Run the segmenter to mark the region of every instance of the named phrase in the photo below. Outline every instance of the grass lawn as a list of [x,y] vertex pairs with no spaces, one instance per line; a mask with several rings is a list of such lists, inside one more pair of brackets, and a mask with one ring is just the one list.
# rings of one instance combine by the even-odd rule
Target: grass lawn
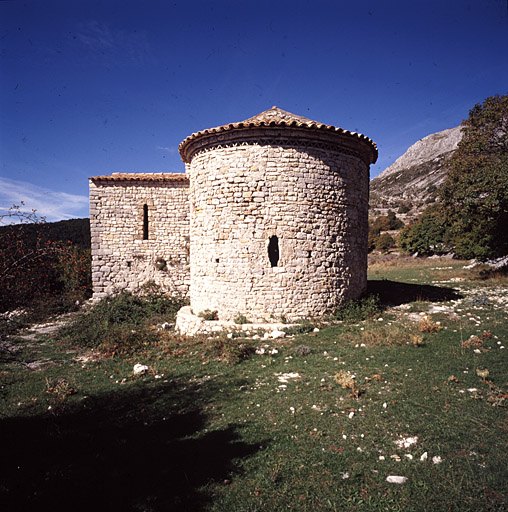
[[[366,322],[327,325],[317,322],[318,331],[277,340],[184,338],[170,333],[132,353],[107,357],[57,340],[53,334],[7,339],[0,354],[0,508],[10,510],[235,511],[508,511],[508,278],[478,279],[478,272],[463,270],[464,261],[400,259],[395,262],[375,263],[369,268],[370,290],[380,296],[385,309]],[[147,375],[134,376],[132,368],[137,362],[149,366]],[[389,476],[406,477],[403,484],[387,482]]]

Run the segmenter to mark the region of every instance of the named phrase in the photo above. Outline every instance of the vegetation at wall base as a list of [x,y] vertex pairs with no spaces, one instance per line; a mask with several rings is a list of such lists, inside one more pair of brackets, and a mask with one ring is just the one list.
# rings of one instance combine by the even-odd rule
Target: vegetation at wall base
[[111,354],[122,354],[134,351],[149,344],[156,343],[160,339],[161,331],[156,329],[158,324],[167,323],[174,323],[178,310],[187,303],[183,300],[164,294],[154,284],[147,284],[137,295],[131,292],[123,291],[115,295],[103,298],[93,306],[90,310],[81,312],[75,320],[60,331],[59,336],[60,340],[67,340],[81,347],[96,348]]
[[350,323],[357,323],[372,318],[381,312],[381,307],[379,297],[375,295],[370,295],[360,299],[358,299],[347,301],[342,307],[338,308],[333,316],[335,320]]

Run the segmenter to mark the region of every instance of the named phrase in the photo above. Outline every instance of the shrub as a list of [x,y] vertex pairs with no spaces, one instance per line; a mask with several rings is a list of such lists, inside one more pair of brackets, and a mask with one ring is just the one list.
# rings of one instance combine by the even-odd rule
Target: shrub
[[241,325],[249,323],[249,321],[246,317],[246,316],[242,314],[238,314],[237,317],[234,318],[234,323]]
[[376,247],[377,242],[379,237],[379,234],[377,234],[369,230],[368,237],[368,250],[369,252],[373,251]]
[[89,298],[92,294],[91,265],[91,253],[89,249],[82,249],[77,246],[69,245],[63,248],[58,252],[57,273],[57,279],[59,292],[69,300],[80,302]]
[[183,300],[167,296],[161,293],[150,293],[143,295],[135,295],[129,292],[123,292],[115,296],[105,298],[100,301],[88,312],[82,312],[74,322],[60,330],[59,334],[60,338],[85,347],[97,347],[112,352],[124,352],[131,351],[147,343],[155,342],[159,335],[153,326],[162,319],[174,321],[178,309],[184,305]]
[[380,313],[380,304],[378,296],[371,295],[361,299],[351,300],[344,304],[344,306],[339,309],[334,313],[334,319],[348,323],[356,323],[374,317]]
[[204,319],[206,321],[213,321],[218,320],[218,311],[214,310],[213,311],[208,309],[207,310],[201,311],[198,315],[199,317]]

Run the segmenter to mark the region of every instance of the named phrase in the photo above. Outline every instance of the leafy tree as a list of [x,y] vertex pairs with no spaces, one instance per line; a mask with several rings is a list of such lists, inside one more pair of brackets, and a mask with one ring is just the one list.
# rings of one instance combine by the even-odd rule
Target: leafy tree
[[470,111],[468,119],[463,123],[463,137],[456,150],[446,165],[448,173],[447,178],[440,192],[441,199],[455,252],[461,257],[485,259],[508,254],[508,95],[488,97],[482,104],[478,104]]
[[395,212],[388,210],[387,215],[383,216],[379,216],[370,224],[369,229],[372,233],[377,234],[381,233],[382,231],[397,230],[404,226],[404,223],[397,218]]
[[397,230],[404,226],[404,224],[401,220],[397,218],[395,212],[389,209],[386,216],[379,216],[374,220],[369,222],[368,243],[368,250],[371,251],[375,249],[382,250],[384,251],[396,245],[395,241],[391,236],[386,233],[382,235],[380,233],[384,231]]
[[417,253],[421,255],[429,255],[435,253],[444,253],[450,251],[448,228],[447,220],[442,206],[438,203],[427,207],[420,217],[416,222],[405,227],[400,235],[399,242],[400,247],[410,253]]
[[401,229],[404,225],[404,224],[401,220],[397,218],[395,213],[391,210],[389,210],[386,216],[388,220],[389,224],[389,229],[392,230],[396,230]]
[[387,252],[390,248],[396,247],[396,243],[394,239],[391,235],[387,233],[382,233],[379,237],[376,242],[375,248],[383,252]]

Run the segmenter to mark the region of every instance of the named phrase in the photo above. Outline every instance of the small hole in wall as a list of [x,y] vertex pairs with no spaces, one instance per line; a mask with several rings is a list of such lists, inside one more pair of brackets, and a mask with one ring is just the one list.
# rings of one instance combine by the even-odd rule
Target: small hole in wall
[[219,263],[219,258],[216,258],[215,261],[217,263]]
[[270,237],[268,247],[268,254],[271,265],[271,267],[277,267],[279,260],[279,248],[278,237],[274,235]]
[[127,267],[130,268],[131,268],[131,262],[129,261],[127,261]]

